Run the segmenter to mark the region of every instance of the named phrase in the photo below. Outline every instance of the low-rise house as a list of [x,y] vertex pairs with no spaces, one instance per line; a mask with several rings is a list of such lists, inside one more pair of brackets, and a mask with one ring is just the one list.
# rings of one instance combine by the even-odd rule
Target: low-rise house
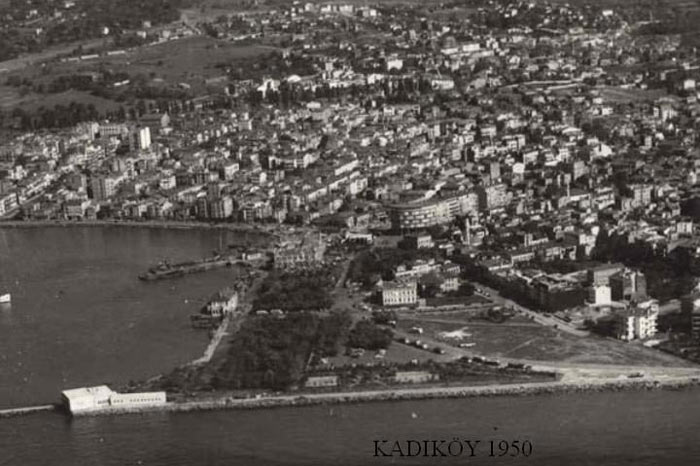
[[214,317],[222,317],[235,311],[238,305],[238,294],[235,290],[227,289],[217,293],[204,308],[203,313]]
[[430,372],[426,371],[400,371],[395,374],[393,378],[394,382],[399,383],[426,383],[435,381],[439,380],[439,376]]
[[335,387],[339,385],[339,377],[336,375],[327,375],[323,376],[312,376],[308,377],[304,384],[305,388],[318,388]]

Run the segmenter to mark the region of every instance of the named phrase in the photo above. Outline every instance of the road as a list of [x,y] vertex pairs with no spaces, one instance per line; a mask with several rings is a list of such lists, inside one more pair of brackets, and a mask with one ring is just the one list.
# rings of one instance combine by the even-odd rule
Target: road
[[496,304],[509,308],[513,308],[538,323],[544,326],[552,327],[556,326],[558,330],[580,337],[585,337],[590,336],[590,332],[584,331],[576,328],[563,320],[536,312],[500,295],[498,291],[485,285],[479,284],[482,291],[488,294],[486,296]]

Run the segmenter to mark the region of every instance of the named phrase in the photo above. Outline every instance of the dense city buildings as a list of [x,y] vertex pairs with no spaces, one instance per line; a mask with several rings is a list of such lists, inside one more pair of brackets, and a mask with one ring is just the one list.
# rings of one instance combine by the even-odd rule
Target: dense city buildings
[[[275,239],[263,249],[216,252],[261,268],[268,278],[254,312],[277,317],[289,312],[333,313],[340,309],[352,313],[352,323],[372,321],[384,307],[397,314],[380,325],[435,312],[469,311],[490,324],[517,317],[558,337],[562,332],[601,345],[636,340],[685,356],[700,346],[697,297],[700,268],[700,99],[700,63],[693,27],[677,18],[650,18],[634,6],[594,7],[577,3],[474,0],[462,2],[276,2],[248,1],[236,11],[219,6],[192,9],[179,20],[161,3],[145,8],[143,20],[129,22],[118,13],[86,23],[83,16],[94,13],[82,4],[48,5],[33,12],[12,1],[12,19],[29,35],[12,40],[11,57],[34,44],[60,42],[53,24],[70,24],[96,43],[64,50],[25,65],[0,70],[2,102],[20,102],[2,113],[0,151],[0,219],[17,222],[176,225],[203,225],[268,233]],[[237,315],[238,293],[214,295],[202,309],[208,323]],[[322,389],[344,384],[345,379],[324,369],[294,381],[297,387]],[[356,339],[376,352],[393,339],[385,332],[364,329]],[[397,383],[438,381],[436,373],[418,370],[397,372]],[[537,354],[556,358],[554,345]],[[502,340],[515,341],[529,328]],[[358,346],[350,358],[362,358]]]

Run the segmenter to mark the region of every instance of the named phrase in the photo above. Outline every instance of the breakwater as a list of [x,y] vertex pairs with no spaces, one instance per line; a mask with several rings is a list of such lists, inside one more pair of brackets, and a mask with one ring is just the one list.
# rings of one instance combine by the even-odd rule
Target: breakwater
[[694,378],[679,378],[664,380],[592,380],[588,382],[546,382],[523,384],[511,384],[480,386],[422,387],[350,392],[302,393],[295,395],[275,396],[239,399],[226,396],[178,402],[169,402],[163,405],[139,408],[112,409],[105,411],[86,413],[85,415],[131,414],[151,412],[191,412],[230,409],[265,409],[283,407],[295,407],[332,404],[398,401],[410,401],[430,399],[466,398],[483,397],[554,395],[593,392],[635,391],[652,390],[679,390],[700,387],[700,382]]
[[[228,396],[211,397],[184,401],[170,401],[164,404],[136,407],[111,407],[107,409],[76,414],[77,417],[155,413],[153,412],[191,412],[235,409],[244,410],[343,404],[374,402],[408,401],[486,397],[560,395],[596,392],[639,391],[660,390],[678,390],[691,389],[700,387],[700,380],[693,378],[677,378],[671,379],[628,380],[624,379],[603,380],[599,379],[586,382],[564,382],[560,381],[519,384],[510,384],[475,386],[416,387],[388,390],[373,390],[349,392],[301,393],[293,395],[267,396],[247,398],[235,398]],[[43,405],[39,406],[0,410],[0,418],[15,417],[50,411],[60,411],[60,405]]]
[[4,409],[0,410],[0,418],[7,418],[27,415],[42,412],[55,411],[59,410],[57,405],[42,405],[40,406],[24,407],[18,408]]

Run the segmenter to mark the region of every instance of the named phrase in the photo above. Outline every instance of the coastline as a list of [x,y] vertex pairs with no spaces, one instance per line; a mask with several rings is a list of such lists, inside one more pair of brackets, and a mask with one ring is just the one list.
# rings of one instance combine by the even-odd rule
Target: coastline
[[584,382],[545,382],[525,384],[507,384],[479,386],[429,387],[404,388],[396,390],[383,390],[348,392],[309,393],[244,399],[236,399],[229,397],[222,397],[180,402],[169,402],[164,405],[134,408],[114,409],[79,414],[78,417],[166,412],[188,412],[239,409],[268,409],[273,408],[397,401],[411,401],[435,399],[449,399],[510,396],[514,397],[525,396],[562,395],[581,393],[593,393],[625,391],[670,390],[695,389],[700,388],[700,380],[693,378],[677,378],[673,379],[652,379],[640,380],[618,379],[601,379]]
[[119,220],[84,220],[80,221],[60,220],[33,220],[29,221],[15,220],[2,220],[0,223],[0,228],[18,228],[71,227],[123,227],[180,230],[221,230],[272,235],[273,233],[260,226],[256,225],[236,223],[213,223],[193,221],[194,222],[176,221],[141,221]]
[[[298,393],[298,394],[239,399],[223,396],[178,402],[172,401],[159,405],[122,408],[112,408],[74,414],[73,418],[136,414],[163,413],[174,413],[229,410],[249,410],[381,402],[502,397],[549,396],[592,393],[648,391],[667,390],[671,391],[700,389],[700,378],[681,377],[665,379],[596,379],[585,382],[565,382],[561,381],[545,382],[442,387],[414,387],[389,390],[374,390],[350,392]],[[0,411],[0,419],[51,411],[64,414],[64,408],[59,404],[29,407],[11,408]]]

